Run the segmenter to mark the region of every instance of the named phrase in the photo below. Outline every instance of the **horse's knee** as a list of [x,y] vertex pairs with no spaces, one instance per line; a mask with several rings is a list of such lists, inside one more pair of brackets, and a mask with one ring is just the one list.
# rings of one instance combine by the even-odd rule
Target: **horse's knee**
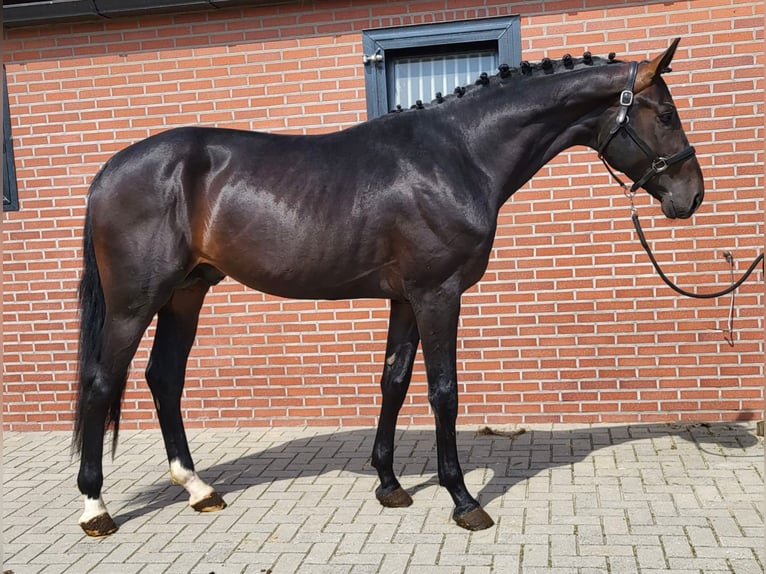
[[393,373],[384,377],[381,383],[381,388],[384,398],[392,398],[397,400],[402,399],[406,396],[407,388],[405,385],[405,378],[397,373]]
[[441,380],[433,384],[429,384],[428,395],[428,399],[431,406],[437,419],[437,423],[447,423],[456,421],[458,406],[458,396],[456,384],[452,381],[446,380]]

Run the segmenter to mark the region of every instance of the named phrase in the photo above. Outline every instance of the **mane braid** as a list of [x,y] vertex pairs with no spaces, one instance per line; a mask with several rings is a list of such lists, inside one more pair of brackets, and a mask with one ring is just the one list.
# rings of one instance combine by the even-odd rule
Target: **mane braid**
[[457,86],[453,92],[445,96],[439,91],[431,102],[423,102],[419,100],[407,110],[398,105],[388,113],[397,113],[412,110],[420,110],[435,107],[445,102],[464,97],[481,90],[506,85],[511,83],[545,75],[551,75],[625,62],[615,59],[615,54],[610,52],[607,59],[592,55],[588,52],[584,52],[583,57],[574,58],[566,53],[561,60],[553,60],[547,57],[538,63],[520,62],[519,67],[511,67],[502,63],[498,68],[499,72],[490,76],[484,71],[473,85]]

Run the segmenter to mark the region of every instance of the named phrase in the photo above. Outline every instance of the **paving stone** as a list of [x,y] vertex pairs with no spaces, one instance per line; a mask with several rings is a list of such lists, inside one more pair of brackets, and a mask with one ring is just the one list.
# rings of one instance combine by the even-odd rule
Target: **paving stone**
[[731,571],[737,574],[763,574],[764,568],[762,563],[754,559],[735,559],[737,558],[728,560],[731,567]]
[[522,548],[522,564],[525,571],[527,568],[546,567],[549,565],[549,545],[546,539],[537,544],[524,544]]
[[624,555],[617,555],[607,556],[608,572],[623,574],[629,574],[638,573],[638,566],[632,552],[630,556]]
[[661,548],[653,547],[638,547],[635,549],[637,562],[642,570],[651,568],[662,569],[668,566]]

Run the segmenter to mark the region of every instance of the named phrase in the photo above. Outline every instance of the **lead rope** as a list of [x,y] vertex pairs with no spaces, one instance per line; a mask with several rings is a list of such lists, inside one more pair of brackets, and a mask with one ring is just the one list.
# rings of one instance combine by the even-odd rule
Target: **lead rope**
[[708,293],[697,293],[685,290],[674,284],[664,273],[656,260],[643,232],[633,200],[634,192],[627,193],[630,202],[631,218],[642,246],[646,252],[656,271],[665,284],[678,293],[687,297],[701,299],[708,299],[720,297],[733,292],[742,285],[764,259],[764,254],[762,253],[757,256],[742,276],[737,281],[733,281],[733,273],[734,259],[729,251],[725,256],[731,267],[732,277],[732,284],[728,287],[719,291]]
[[728,250],[723,254],[730,267],[731,285],[727,288],[713,293],[697,293],[685,290],[674,284],[663,272],[655,258],[642,230],[637,211],[633,199],[635,192],[626,191],[628,186],[624,186],[630,202],[631,217],[641,244],[658,274],[665,284],[678,293],[687,297],[701,299],[708,299],[720,297],[731,293],[729,308],[728,323],[726,329],[715,329],[723,332],[723,336],[728,345],[733,347],[735,342],[734,321],[734,291],[739,288],[758,266],[759,262],[763,265],[764,253],[759,254],[739,280],[734,281],[734,257]]

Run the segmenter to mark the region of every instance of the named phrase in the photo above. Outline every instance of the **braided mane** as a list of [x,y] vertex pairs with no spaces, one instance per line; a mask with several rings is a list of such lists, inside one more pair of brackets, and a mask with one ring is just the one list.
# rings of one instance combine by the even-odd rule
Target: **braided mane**
[[[551,75],[579,69],[589,68],[624,62],[615,58],[615,52],[609,53],[606,59],[597,56],[593,56],[587,50],[582,57],[574,58],[569,54],[565,54],[560,60],[553,60],[549,58],[544,58],[538,63],[531,63],[525,60],[521,62],[518,67],[511,67],[506,64],[501,64],[498,68],[498,72],[490,77],[485,71],[481,73],[479,77],[473,85],[456,87],[453,93],[445,96],[440,92],[436,93],[434,99],[427,103],[419,100],[408,109],[413,110],[418,110],[437,105],[456,98],[460,98],[481,88],[506,85],[511,82],[537,76]],[[390,113],[395,113],[407,111],[398,104]]]

